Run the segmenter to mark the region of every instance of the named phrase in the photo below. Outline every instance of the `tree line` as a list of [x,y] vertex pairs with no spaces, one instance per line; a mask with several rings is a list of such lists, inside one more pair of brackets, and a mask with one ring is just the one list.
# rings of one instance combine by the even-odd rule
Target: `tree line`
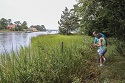
[[[4,30],[9,29],[7,28],[11,25],[15,25],[13,29],[12,27],[10,30],[15,31],[22,31],[28,29],[27,23],[28,22],[24,21],[21,23],[20,21],[16,21],[13,23],[12,24],[12,19],[8,19],[2,18],[0,20],[0,30]],[[32,25],[28,28],[35,28],[39,31],[45,31],[46,29],[44,25]]]
[[59,29],[60,33],[64,34],[68,34],[72,31],[71,30],[79,29],[81,31],[79,32],[84,32],[85,34],[92,35],[93,30],[94,31],[98,31],[104,33],[108,36],[112,36],[118,38],[125,38],[125,0],[78,0],[75,2],[77,3],[73,5],[73,9],[70,9],[70,10],[66,7],[64,11],[62,11],[63,13],[61,16],[61,18],[58,23],[59,25]]

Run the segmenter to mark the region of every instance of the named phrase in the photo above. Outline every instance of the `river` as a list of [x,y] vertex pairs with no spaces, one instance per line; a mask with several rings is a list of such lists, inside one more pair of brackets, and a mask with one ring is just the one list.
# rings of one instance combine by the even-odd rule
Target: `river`
[[14,51],[20,50],[18,49],[22,46],[25,47],[29,46],[29,45],[31,41],[31,37],[35,37],[39,35],[54,34],[58,33],[55,31],[54,33],[54,31],[50,33],[46,32],[34,32],[30,33],[20,32],[0,32],[0,54],[5,53],[5,52],[9,53],[13,50]]

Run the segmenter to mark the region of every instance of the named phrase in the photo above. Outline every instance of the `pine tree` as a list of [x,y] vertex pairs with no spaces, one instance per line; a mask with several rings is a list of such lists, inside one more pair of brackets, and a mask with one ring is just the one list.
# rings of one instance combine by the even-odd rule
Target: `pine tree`
[[66,7],[65,10],[64,10],[62,15],[61,16],[60,22],[59,20],[58,23],[60,26],[59,25],[59,30],[61,34],[67,34],[67,35],[71,34],[71,31],[76,29],[77,27],[78,29],[78,19],[73,12],[75,12],[70,10]]

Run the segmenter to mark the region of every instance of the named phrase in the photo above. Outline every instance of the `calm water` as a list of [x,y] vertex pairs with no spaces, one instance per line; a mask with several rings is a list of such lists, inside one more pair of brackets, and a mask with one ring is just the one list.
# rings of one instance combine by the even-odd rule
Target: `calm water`
[[[29,46],[29,45],[31,41],[31,37],[35,37],[39,35],[43,35],[47,34],[49,33],[46,32],[34,32],[30,33],[20,32],[0,32],[0,54],[5,53],[6,50],[9,54],[13,49],[14,51],[19,50],[20,46],[24,46],[25,47]],[[51,32],[51,33],[48,34],[53,34],[57,33],[55,32]]]

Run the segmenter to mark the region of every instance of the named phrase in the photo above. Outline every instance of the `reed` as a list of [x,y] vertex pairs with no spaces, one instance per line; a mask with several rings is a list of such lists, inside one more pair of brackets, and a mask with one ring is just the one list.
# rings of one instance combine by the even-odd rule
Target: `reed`
[[78,35],[65,36],[63,35],[41,35],[43,36],[33,37],[31,40],[31,45],[28,47],[21,47],[19,52],[17,51],[12,51],[10,54],[6,53],[2,55],[0,55],[0,81],[3,83],[72,83],[91,82],[97,82],[99,81],[98,76],[100,75],[98,69],[97,57],[96,48],[94,48],[91,46],[93,42],[93,38],[88,36]]

